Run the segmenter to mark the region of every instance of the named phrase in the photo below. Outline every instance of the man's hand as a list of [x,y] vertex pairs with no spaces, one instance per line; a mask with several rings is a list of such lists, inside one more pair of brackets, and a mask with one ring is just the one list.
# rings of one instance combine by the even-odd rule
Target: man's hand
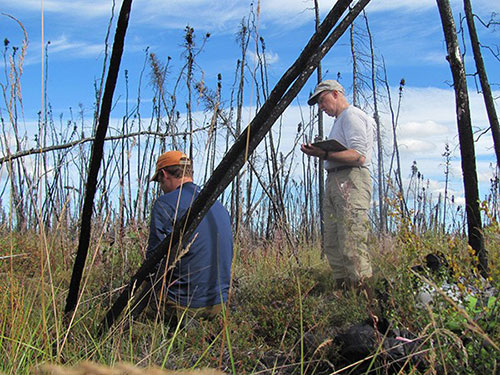
[[325,155],[325,151],[318,147],[312,146],[312,144],[311,143],[301,144],[301,151],[310,156],[319,157],[324,157]]
[[[363,166],[365,162],[366,158],[354,149],[349,149],[341,151],[328,153],[328,160],[338,162],[344,164],[355,166]],[[318,147],[313,146],[311,143],[301,144],[301,151],[310,156],[325,158],[325,151]]]

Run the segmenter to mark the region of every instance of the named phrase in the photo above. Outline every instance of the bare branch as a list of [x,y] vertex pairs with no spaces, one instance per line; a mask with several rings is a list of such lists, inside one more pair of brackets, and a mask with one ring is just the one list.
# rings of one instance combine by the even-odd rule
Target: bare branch
[[[0,165],[7,161],[10,161],[27,156],[37,154],[42,154],[48,152],[70,148],[81,145],[85,143],[94,141],[96,137],[89,137],[59,145],[54,145],[43,148],[33,148],[0,158]],[[104,141],[109,141],[125,139],[145,135],[154,136],[164,138],[174,136],[184,136],[190,133],[188,132],[181,132],[173,135],[154,131],[146,130],[127,134],[106,137]],[[204,127],[192,130],[194,133],[208,130],[210,126]]]

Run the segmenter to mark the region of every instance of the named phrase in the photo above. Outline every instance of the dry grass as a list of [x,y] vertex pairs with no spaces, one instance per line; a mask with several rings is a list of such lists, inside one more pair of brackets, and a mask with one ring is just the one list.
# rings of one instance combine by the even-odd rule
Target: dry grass
[[[67,292],[75,243],[61,240],[62,231],[47,235],[47,242],[39,241],[36,233],[23,234],[5,233],[1,241],[6,257],[0,264],[0,271],[5,277],[0,278],[0,347],[3,359],[0,370],[7,374],[31,374],[36,368],[41,374],[80,373],[92,367],[104,374],[120,371],[142,371],[146,373],[168,373],[164,370],[211,368],[227,373],[240,374],[264,373],[297,374],[305,370],[316,374],[331,373],[338,362],[339,347],[334,343],[337,334],[350,325],[361,321],[369,316],[365,299],[355,294],[339,294],[334,291],[330,270],[315,244],[300,244],[291,250],[286,244],[254,243],[250,248],[247,241],[240,241],[235,250],[234,278],[229,307],[220,319],[170,331],[162,323],[146,320],[130,321],[125,314],[123,323],[115,326],[110,335],[100,338],[96,334],[98,324],[132,271],[139,265],[146,239],[134,227],[122,237],[120,244],[109,236],[101,235],[92,240],[91,254],[84,274],[85,285],[70,331],[61,322],[61,314]],[[423,309],[416,306],[414,289],[416,278],[408,268],[421,262],[426,254],[438,250],[447,256],[455,276],[459,274],[462,285],[474,285],[477,276],[471,268],[471,254],[461,236],[434,233],[418,236],[406,229],[380,241],[372,239],[371,249],[377,274],[387,282],[377,284],[385,289],[387,299],[383,304],[386,315],[393,327],[405,328],[424,341],[421,348],[431,371],[470,374],[492,372],[498,364],[498,353],[495,349],[500,337],[498,305],[471,309],[466,306],[457,313],[457,309],[438,293],[434,304]],[[498,287],[499,252],[490,251],[491,283]],[[500,248],[498,228],[487,228],[485,235],[488,249]],[[381,351],[371,357],[381,374],[385,366],[378,361],[386,355]],[[40,259],[45,259],[45,269],[51,268],[51,279],[46,271],[41,282]],[[459,298],[465,301],[468,292],[465,288]],[[337,373],[349,373],[347,369],[336,368]],[[124,363],[132,363],[138,367],[127,367]],[[41,258],[39,254],[48,254],[48,258]],[[432,282],[439,283],[439,278],[432,278]],[[98,364],[116,365],[110,368]],[[486,341],[495,344],[483,346]],[[68,367],[62,369],[63,360]]]
[[221,375],[225,374],[221,371],[213,369],[205,369],[189,371],[172,371],[166,370],[156,367],[146,368],[142,368],[126,363],[119,363],[112,367],[111,367],[90,362],[84,362],[74,367],[55,365],[42,365],[40,368],[33,371],[33,375],[175,375]]

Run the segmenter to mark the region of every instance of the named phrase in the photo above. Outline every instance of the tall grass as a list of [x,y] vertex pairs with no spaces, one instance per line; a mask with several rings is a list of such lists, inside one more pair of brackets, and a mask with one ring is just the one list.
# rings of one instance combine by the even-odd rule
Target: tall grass
[[[264,373],[348,373],[353,367],[342,369],[346,365],[339,355],[340,346],[334,339],[349,326],[369,318],[368,307],[365,298],[355,293],[342,294],[335,291],[330,269],[320,254],[318,244],[305,242],[292,249],[286,243],[263,241],[249,245],[245,240],[237,244],[230,302],[222,315],[214,321],[198,321],[170,330],[163,323],[141,317],[135,321],[128,315],[105,337],[97,337],[98,324],[132,269],[139,265],[147,239],[134,227],[127,230],[121,242],[129,256],[124,257],[116,242],[102,234],[92,239],[93,254],[86,269],[85,284],[74,319],[69,329],[59,321],[68,283],[75,243],[60,238],[71,235],[61,229],[46,234],[47,242],[40,241],[37,233],[20,234],[2,229],[2,247],[10,248],[9,256],[0,263],[0,349],[3,354],[0,371],[7,374],[28,374],[43,363],[74,365],[84,360],[110,365],[125,361],[144,367],[152,365],[170,369],[210,367],[237,374]],[[471,305],[468,299],[476,288],[485,288],[478,279],[466,241],[461,236],[434,232],[416,236],[413,226],[402,223],[397,233],[382,240],[372,237],[371,251],[379,280],[378,289],[386,292],[382,302],[383,311],[393,328],[406,329],[421,340],[419,350],[426,357],[427,373],[472,374],[478,373],[493,374],[498,365],[500,330],[499,323],[498,302]],[[436,292],[433,304],[419,307],[416,297],[417,285],[425,280],[437,289],[442,280],[437,276],[426,275],[421,278],[411,271],[410,267],[423,262],[424,255],[440,251],[448,261],[460,291],[452,299],[443,293]],[[372,362],[371,368],[383,374],[389,364],[382,345],[384,337],[381,333],[378,348],[367,361]],[[497,225],[486,228],[485,235],[488,249],[500,249],[500,231]],[[491,284],[499,288],[499,252],[491,251]],[[46,271],[42,276],[39,256],[42,252],[50,255],[45,266],[51,268],[51,278]],[[405,371],[411,372],[412,362],[408,359]],[[42,294],[46,303],[40,303]]]

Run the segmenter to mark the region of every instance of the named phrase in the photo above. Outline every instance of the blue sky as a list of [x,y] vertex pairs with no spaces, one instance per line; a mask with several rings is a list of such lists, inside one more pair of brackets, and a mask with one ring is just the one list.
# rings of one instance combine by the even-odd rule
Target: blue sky
[[[405,77],[406,85],[402,103],[399,132],[404,176],[408,178],[413,160],[417,161],[420,170],[430,181],[431,189],[436,192],[443,191],[443,161],[444,143],[450,143],[453,153],[453,188],[457,197],[463,196],[453,95],[444,39],[435,0],[372,0],[366,10],[373,36],[377,55],[384,58],[393,97],[396,97],[400,79]],[[48,98],[56,117],[69,118],[70,106],[75,113],[81,105],[90,117],[94,101],[94,82],[101,76],[104,42],[111,13],[112,1],[102,0],[8,0],[0,0],[0,37],[8,39],[11,45],[20,46],[23,34],[19,25],[5,14],[15,17],[25,27],[29,42],[22,79],[24,114],[27,132],[31,123],[36,120],[41,103],[41,21],[43,16],[45,44],[49,41],[47,87]],[[199,44],[206,33],[211,35],[198,58],[198,78],[202,73],[207,84],[214,88],[217,74],[221,73],[225,92],[228,98],[240,52],[236,39],[236,33],[243,17],[248,17],[252,2],[240,0],[134,0],[115,99],[121,100],[125,97],[124,70],[129,71],[129,96],[136,95],[140,73],[143,68],[146,48],[164,61],[171,55],[170,70],[177,73],[184,63],[182,56],[184,27],[188,25],[194,28]],[[258,23],[259,31],[266,42],[269,82],[271,88],[296,58],[313,32],[313,0],[261,0]],[[341,81],[349,93],[351,84],[351,61],[349,40],[344,36],[322,62],[325,78],[335,78],[339,72]],[[489,131],[477,141],[478,174],[481,182],[481,196],[487,195],[492,171],[490,165],[495,160]],[[305,102],[316,78],[311,78],[284,116],[283,126],[295,129],[302,111],[308,111]],[[475,92],[474,82],[471,77],[469,82],[475,130],[488,127],[482,97]],[[500,97],[500,64],[487,50],[483,50],[487,69],[496,97]],[[500,12],[500,2],[495,0],[477,0],[473,2],[474,11],[487,22],[493,12]],[[498,49],[500,27],[485,29],[478,25],[481,41]],[[470,47],[467,43],[466,65],[469,73],[475,72]],[[461,1],[452,1],[456,23],[464,10]],[[322,17],[335,2],[319,1]],[[248,119],[255,99],[247,95]],[[388,108],[382,108],[384,122],[389,126]],[[114,113],[117,122],[122,115],[117,108]],[[121,3],[115,4],[115,21]],[[326,119],[326,132],[333,120]],[[110,44],[116,27],[113,23]],[[142,80],[150,80],[147,73]],[[293,147],[285,142],[283,147]],[[144,89],[145,101],[148,94]],[[3,101],[0,106],[4,112]]]

